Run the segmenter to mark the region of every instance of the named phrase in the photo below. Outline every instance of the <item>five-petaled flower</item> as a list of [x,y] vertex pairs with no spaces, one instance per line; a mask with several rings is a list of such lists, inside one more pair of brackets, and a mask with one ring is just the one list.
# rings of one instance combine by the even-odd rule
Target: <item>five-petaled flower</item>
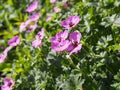
[[15,83],[15,81],[13,79],[5,77],[4,80],[4,84],[5,85],[1,86],[1,90],[12,90]]
[[82,44],[78,44],[80,43],[81,33],[77,31],[73,32],[72,32],[69,37],[70,41],[68,48],[66,49],[69,53],[69,56],[74,53],[78,53],[79,49],[80,51],[82,47]]
[[62,26],[63,27],[65,28],[63,29],[70,29],[74,27],[79,23],[80,19],[80,17],[78,16],[70,16],[65,20],[63,20],[61,24]]
[[26,12],[30,12],[28,13],[35,11],[37,9],[38,5],[38,1],[35,1],[27,7]]
[[17,46],[20,42],[20,37],[16,35],[17,36],[15,36],[8,41],[8,44],[11,46]]

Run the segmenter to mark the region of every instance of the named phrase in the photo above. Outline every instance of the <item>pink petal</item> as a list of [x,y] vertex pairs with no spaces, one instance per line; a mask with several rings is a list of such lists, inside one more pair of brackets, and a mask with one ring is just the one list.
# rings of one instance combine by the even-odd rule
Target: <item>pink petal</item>
[[27,25],[25,22],[22,22],[20,25],[19,31],[21,32],[25,31],[25,29]]
[[73,54],[74,53],[76,53],[77,54],[80,49],[81,51],[82,45],[83,44],[80,44],[72,50],[69,54],[69,56]]
[[66,50],[70,52],[71,51],[74,49],[74,44],[73,46],[72,42],[70,42],[67,49]]
[[3,53],[1,54],[0,55],[0,63],[3,63],[5,60],[7,56],[7,53]]
[[64,40],[59,43],[53,43],[51,47],[52,49],[58,52],[66,50],[67,46],[68,48],[69,42],[68,40]]
[[74,43],[74,42],[78,42],[79,43],[80,42],[81,34],[80,32],[76,31],[74,32],[72,32],[69,37],[70,41]]
[[17,46],[20,42],[20,37],[16,35],[17,36],[15,36],[8,41],[8,44],[11,46]]
[[36,36],[36,39],[41,40],[44,38],[44,30],[46,29],[42,28],[41,31],[38,32]]
[[50,3],[55,3],[57,1],[55,0],[50,0]]
[[35,1],[27,7],[26,12],[32,12],[36,10],[38,6],[38,2],[36,1]]
[[8,50],[9,52],[12,48],[12,46],[8,46],[4,51],[3,53],[8,53]]
[[35,40],[33,42],[32,40],[32,45],[35,49],[36,48],[41,46],[41,40]]
[[52,16],[48,16],[46,19],[46,21],[50,21],[52,18]]
[[61,11],[60,8],[59,8],[55,6],[53,9],[54,13],[55,11],[56,13]]
[[36,13],[36,14],[31,15],[29,19],[27,20],[30,20],[32,23],[32,21],[37,22],[40,17],[40,13]]
[[27,30],[26,32],[28,32],[28,33],[35,30],[38,26],[36,23],[34,25],[30,25]]

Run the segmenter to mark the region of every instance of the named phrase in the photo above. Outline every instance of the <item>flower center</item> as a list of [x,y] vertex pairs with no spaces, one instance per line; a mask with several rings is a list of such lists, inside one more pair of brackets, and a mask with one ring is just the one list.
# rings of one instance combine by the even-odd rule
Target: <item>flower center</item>
[[71,21],[69,24],[70,27],[74,26],[74,25]]
[[16,43],[17,39],[15,38],[9,43]]
[[41,38],[41,34],[39,33],[37,34],[39,38]]
[[61,42],[62,39],[60,38],[62,37],[58,38],[58,42]]
[[12,83],[10,82],[9,81],[8,86],[11,87]]
[[74,42],[74,47],[77,47],[78,46],[78,42],[76,42],[78,41]]

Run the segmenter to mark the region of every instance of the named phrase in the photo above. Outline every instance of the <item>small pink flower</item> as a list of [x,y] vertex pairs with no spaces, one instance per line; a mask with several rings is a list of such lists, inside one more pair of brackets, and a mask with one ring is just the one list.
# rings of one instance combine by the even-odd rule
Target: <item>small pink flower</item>
[[12,90],[15,83],[15,81],[13,79],[5,77],[4,80],[4,84],[1,88],[1,90]]
[[[36,23],[40,17],[40,15],[41,14],[38,13],[34,14],[31,16],[30,17],[26,22],[23,22],[21,23],[19,31],[22,32],[26,30],[26,27],[28,29],[27,32],[31,32],[29,31],[34,30],[37,28],[37,24]],[[30,25],[31,22],[34,22],[34,25]]]
[[46,19],[46,21],[50,21],[52,18],[52,16],[48,16]]
[[30,12],[28,13],[35,11],[36,10],[38,6],[38,2],[36,1],[35,1],[27,7],[26,12]]
[[17,36],[15,36],[8,41],[8,44],[11,46],[17,46],[20,42],[20,37],[16,35]]
[[67,2],[64,2],[63,6],[66,8],[68,8],[69,7]]
[[64,19],[61,24],[63,28],[64,27],[66,29],[70,29],[74,27],[79,23],[80,19],[80,17],[78,16],[72,16],[68,17],[65,21]]
[[28,33],[35,30],[36,29],[38,25],[36,24],[32,25],[31,25],[27,27],[27,31],[25,32],[29,32]]
[[44,37],[44,30],[46,29],[42,28],[41,31],[38,32],[36,36],[37,41],[38,40],[42,40]]
[[69,41],[65,39],[68,37],[68,31],[67,30],[63,32],[64,31],[62,31],[58,33],[53,37],[51,39],[52,44],[51,47],[52,49],[58,52],[63,51],[68,47],[69,43]]
[[36,36],[36,39],[32,41],[32,46],[35,48],[40,47],[42,44],[42,40],[44,37],[44,28],[42,28],[41,31],[38,32]]
[[57,1],[55,0],[50,0],[50,3],[55,3]]
[[55,11],[56,13],[61,11],[61,9],[57,7],[54,7],[53,9],[54,13]]
[[0,54],[0,63],[3,63],[5,60],[7,56],[8,50],[9,52],[12,48],[12,46],[8,46],[3,52],[3,53]]
[[38,21],[40,17],[40,13],[36,13],[36,14],[31,15],[29,19],[28,19],[31,23],[32,21],[37,22]]
[[76,31],[71,33],[69,38],[70,40],[70,42],[68,48],[66,50],[70,52],[69,55],[69,56],[73,53],[78,53],[79,49],[80,51],[82,47],[82,44],[78,44],[80,43],[81,33]]
[[32,41],[32,45],[35,49],[36,48],[41,46],[41,40],[36,40],[38,39]]
[[25,29],[27,25],[25,22],[22,22],[20,25],[19,32],[21,32],[25,31]]

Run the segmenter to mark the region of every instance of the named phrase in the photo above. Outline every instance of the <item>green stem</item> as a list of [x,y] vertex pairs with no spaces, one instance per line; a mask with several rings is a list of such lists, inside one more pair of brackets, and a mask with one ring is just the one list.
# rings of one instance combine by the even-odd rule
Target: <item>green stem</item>
[[74,55],[71,55],[79,62],[80,61],[79,58]]
[[76,69],[80,70],[81,73],[81,71],[80,68],[76,67],[76,66],[72,60],[71,58],[69,59],[68,60],[71,66],[75,69]]

